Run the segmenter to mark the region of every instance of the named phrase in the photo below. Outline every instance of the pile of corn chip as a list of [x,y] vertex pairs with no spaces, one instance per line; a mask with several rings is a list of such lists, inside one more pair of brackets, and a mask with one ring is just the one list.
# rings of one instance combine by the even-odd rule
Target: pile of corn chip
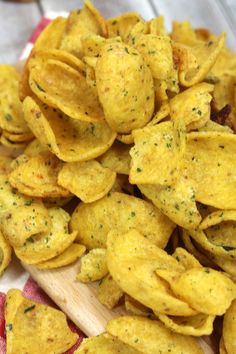
[[[58,17],[41,33],[20,76],[12,66],[0,65],[0,114],[1,142],[10,154],[0,157],[0,273],[7,268],[13,251],[21,261],[41,269],[50,269],[68,265],[81,258],[81,268],[76,280],[85,283],[98,281],[97,295],[102,304],[111,309],[119,305],[125,306],[128,315],[110,321],[104,334],[84,341],[77,353],[169,353],[202,354],[203,350],[195,337],[212,334],[215,317],[223,316],[222,336],[219,345],[220,354],[236,354],[236,160],[236,55],[225,47],[225,34],[216,37],[206,29],[193,29],[189,22],[173,22],[172,33],[166,33],[163,16],[146,22],[136,13],[128,13],[106,20],[90,2],[86,0],[83,9],[72,11],[67,19]],[[21,319],[27,305],[33,309],[36,328],[50,325],[51,312],[26,300],[16,291],[9,292],[6,310],[8,353],[24,353],[23,340],[29,335],[22,323],[27,327],[32,319],[29,314]],[[48,353],[62,353],[77,339],[67,332],[63,318],[53,330],[63,332],[62,342],[58,342],[55,332],[51,335],[56,348],[48,350],[46,337],[39,335],[36,347]],[[17,149],[17,157],[13,158],[12,151]]]

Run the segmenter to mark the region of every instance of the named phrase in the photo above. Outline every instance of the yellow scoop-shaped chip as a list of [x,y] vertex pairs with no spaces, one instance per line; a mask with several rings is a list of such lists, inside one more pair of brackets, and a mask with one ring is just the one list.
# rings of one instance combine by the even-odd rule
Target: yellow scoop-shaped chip
[[59,111],[51,109],[44,105],[38,105],[32,98],[27,97],[24,102],[24,111],[26,120],[31,129],[42,145],[46,147],[60,159],[67,162],[82,161],[86,161],[97,157],[101,155],[110,148],[116,137],[116,133],[113,132],[105,122],[95,123],[84,122],[70,118]]

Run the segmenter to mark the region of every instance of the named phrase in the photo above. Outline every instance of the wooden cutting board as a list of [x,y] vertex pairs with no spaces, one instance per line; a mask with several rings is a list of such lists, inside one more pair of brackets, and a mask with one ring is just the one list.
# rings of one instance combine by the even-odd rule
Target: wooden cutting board
[[[35,267],[23,264],[24,268],[28,271],[41,287],[49,296],[87,336],[94,336],[104,332],[107,322],[111,319],[127,313],[124,308],[120,307],[113,310],[109,310],[99,302],[96,296],[96,290],[97,284],[84,284],[76,281],[76,275],[78,272],[80,265],[79,261],[69,266],[52,270],[39,270]],[[204,350],[205,354],[214,354],[215,352],[212,348],[212,344],[210,338],[206,337],[199,339],[200,343]]]

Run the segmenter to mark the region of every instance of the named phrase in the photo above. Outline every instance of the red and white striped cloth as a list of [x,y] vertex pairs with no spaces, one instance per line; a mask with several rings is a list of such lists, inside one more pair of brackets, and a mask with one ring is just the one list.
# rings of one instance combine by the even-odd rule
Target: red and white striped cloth
[[[52,12],[45,15],[40,22],[34,32],[33,32],[20,57],[20,61],[26,60],[29,55],[34,44],[39,35],[46,26],[54,19],[59,16],[67,17],[67,12],[54,13],[56,12]],[[46,304],[54,307],[58,307],[54,303],[44,292],[30,276],[23,287],[23,295],[28,298],[40,303]],[[0,354],[6,354],[6,344],[5,327],[4,310],[4,306],[6,294],[0,291]],[[85,336],[80,330],[72,321],[68,320],[68,323],[72,331],[77,333],[79,336],[77,343],[69,350],[64,354],[73,354],[74,352],[79,346]],[[17,263],[12,266],[16,267],[21,266]]]

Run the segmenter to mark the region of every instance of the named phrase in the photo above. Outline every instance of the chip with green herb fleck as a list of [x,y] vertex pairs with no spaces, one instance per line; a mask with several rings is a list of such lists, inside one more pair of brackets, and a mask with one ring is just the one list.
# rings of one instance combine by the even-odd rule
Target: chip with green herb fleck
[[6,325],[7,349],[7,353],[11,354],[20,353],[38,353],[38,348],[46,353],[52,353],[59,354],[64,352],[71,348],[74,345],[78,338],[77,334],[71,331],[67,323],[66,316],[60,311],[51,307],[38,303],[23,297],[20,290],[13,289],[8,291],[6,299],[5,311]]
[[[25,118],[34,134],[42,145],[46,147],[60,159],[67,162],[86,161],[98,157],[108,150],[113,143],[116,137],[116,133],[111,130],[105,122],[95,123],[90,123],[73,119],[54,109],[46,107],[43,105],[39,105],[31,98],[29,97],[25,99],[23,106],[24,106]],[[38,113],[41,113],[41,119],[35,119]],[[46,134],[41,134],[43,130]]]
[[133,348],[114,337],[105,333],[100,335],[83,340],[83,341],[80,347],[75,352],[75,354],[90,354],[95,353],[94,348],[99,354],[99,352],[103,354],[115,354],[119,353],[126,354],[141,354],[139,351]]

